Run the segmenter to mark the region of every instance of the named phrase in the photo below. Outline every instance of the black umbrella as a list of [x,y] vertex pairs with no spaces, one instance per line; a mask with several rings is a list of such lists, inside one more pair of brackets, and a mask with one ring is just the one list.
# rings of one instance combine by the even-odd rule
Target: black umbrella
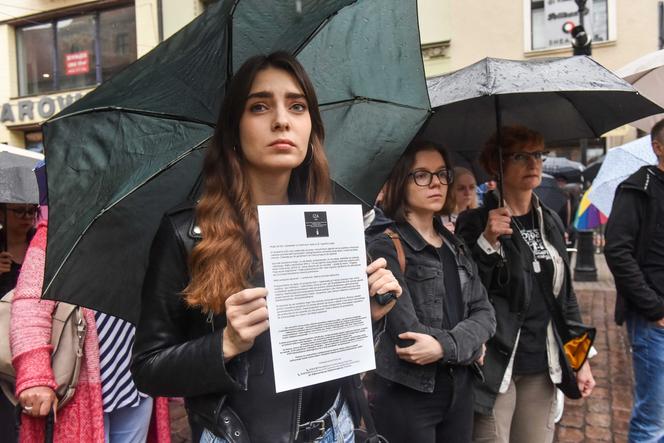
[[555,178],[547,174],[543,174],[541,183],[534,191],[543,203],[548,207],[558,213],[566,206],[568,197],[565,191],[559,187]]
[[583,172],[583,177],[584,181],[589,182],[593,181],[597,175],[605,159],[606,155],[602,155],[596,160],[588,165]]
[[543,172],[547,173],[556,178],[561,178],[568,182],[573,182],[580,183],[584,174],[585,167],[579,162],[573,161],[563,157],[552,157],[548,156],[543,165]]
[[211,134],[227,79],[250,56],[284,49],[296,55],[314,81],[326,130],[326,144],[333,180],[346,197],[372,203],[395,162],[430,113],[420,49],[416,0],[321,0],[302,3],[300,11],[293,0],[226,0],[211,4],[206,12],[158,47],[51,120],[45,125],[50,213],[44,296],[97,309],[133,322],[138,319],[140,292],[151,242],[163,212],[185,200],[199,176],[206,141]]
[[456,151],[480,151],[485,142],[502,126],[523,125],[542,134],[546,141],[554,141],[597,137],[618,126],[652,114],[664,112],[662,108],[640,95],[633,87],[590,58],[582,56],[521,61],[487,58],[456,72],[428,79],[427,84],[433,113],[422,133],[423,137],[437,141]]

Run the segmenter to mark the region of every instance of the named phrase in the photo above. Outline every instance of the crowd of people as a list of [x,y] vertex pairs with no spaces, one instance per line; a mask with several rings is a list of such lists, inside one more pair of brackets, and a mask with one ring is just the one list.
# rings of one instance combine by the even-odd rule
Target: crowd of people
[[[506,127],[485,143],[480,160],[489,177],[497,180],[500,161],[504,174],[497,190],[494,180],[478,202],[478,184],[472,171],[452,165],[445,147],[421,139],[411,143],[390,174],[366,233],[368,254],[375,259],[367,267],[377,370],[279,394],[275,392],[256,206],[267,204],[324,204],[334,200],[324,145],[325,133],[313,85],[299,62],[289,54],[279,52],[247,60],[233,77],[224,100],[203,168],[204,182],[202,192],[165,214],[154,240],[142,292],[140,320],[136,326],[93,310],[83,310],[89,328],[76,393],[66,405],[58,409],[48,341],[55,302],[40,299],[48,224],[35,205],[6,205],[7,243],[0,254],[0,285],[3,293],[15,286],[10,337],[20,412],[20,442],[43,441],[46,417],[57,408],[53,442],[119,442],[170,441],[166,397],[183,397],[195,442],[379,442],[378,435],[390,442],[553,442],[557,387],[565,384],[566,349],[557,315],[570,324],[583,324],[572,285],[564,222],[535,195],[547,153],[542,135],[522,126]],[[622,186],[616,203],[639,219],[610,222],[607,232],[607,258],[619,284],[636,360],[644,359],[636,374],[638,399],[657,402],[662,398],[641,383],[660,376],[664,306],[657,272],[663,249],[661,224],[653,222],[647,238],[638,230],[641,220],[655,220],[652,210],[661,211],[664,142],[655,146],[661,164]],[[595,385],[589,360],[584,357],[572,371],[572,390],[580,397],[590,396]],[[634,442],[649,431],[646,419],[635,418]],[[659,366],[653,368],[647,352],[658,346]],[[392,293],[396,297],[386,304],[377,303],[375,295]],[[641,181],[650,179],[650,191],[643,193]],[[0,420],[15,422],[10,410]],[[662,436],[661,420],[653,435]],[[657,336],[643,338],[647,329]]]

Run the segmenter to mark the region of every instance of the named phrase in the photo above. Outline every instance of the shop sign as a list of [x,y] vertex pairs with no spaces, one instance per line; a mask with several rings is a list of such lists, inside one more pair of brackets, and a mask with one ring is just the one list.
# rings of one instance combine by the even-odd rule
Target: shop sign
[[65,54],[65,72],[67,76],[73,75],[86,74],[90,72],[89,53],[88,51],[79,51],[77,52]]
[[[563,26],[567,20],[579,25],[579,19],[578,6],[575,0],[545,0],[544,4],[545,18],[545,36],[548,47],[554,47],[571,45],[571,34],[563,32]],[[587,1],[584,12],[584,27],[588,36],[592,35],[591,16],[592,18],[592,1]]]
[[0,112],[0,122],[8,124],[23,123],[30,123],[36,120],[44,120],[49,118],[82,97],[84,93],[79,92],[72,94],[50,96],[43,96],[39,98],[29,99],[22,99],[12,102],[3,103]]

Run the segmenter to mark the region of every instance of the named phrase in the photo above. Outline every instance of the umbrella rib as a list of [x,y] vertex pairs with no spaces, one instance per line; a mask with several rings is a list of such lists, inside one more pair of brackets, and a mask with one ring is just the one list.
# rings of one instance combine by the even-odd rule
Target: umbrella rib
[[84,236],[94,223],[106,212],[121,202],[130,195],[155,177],[176,164],[192,152],[201,148],[204,143],[208,141],[211,137],[208,137],[195,146],[183,153],[174,160],[170,162],[137,185],[132,189],[126,193],[120,198],[108,206],[102,209],[88,224],[78,237],[77,239],[65,256],[61,263],[46,287],[42,290],[44,296],[49,290],[65,264]]
[[90,113],[101,112],[122,111],[128,113],[160,118],[207,125],[213,128],[217,125],[213,123],[198,119],[179,115],[137,109],[125,108],[113,106],[105,106],[107,107],[92,108],[79,111],[49,120],[48,124],[64,118],[77,116]]
[[340,106],[345,104],[364,103],[375,103],[386,104],[398,107],[416,110],[426,111],[429,113],[433,112],[431,110],[409,105],[379,99],[357,96],[350,99],[346,99],[337,101],[324,103],[319,105],[320,108],[335,107]]
[[[326,17],[303,41],[293,52],[293,55],[296,56],[317,36],[332,18],[339,13],[340,10],[336,10],[336,11]],[[358,2],[356,0],[341,9],[343,9],[352,5]]]
[[227,72],[225,90],[228,86],[228,84],[233,75],[232,56],[233,29],[233,24],[234,14],[240,0],[235,0],[233,5],[229,13],[229,18],[227,26],[227,32],[228,36],[227,43],[227,53],[226,58],[227,62],[226,71]]

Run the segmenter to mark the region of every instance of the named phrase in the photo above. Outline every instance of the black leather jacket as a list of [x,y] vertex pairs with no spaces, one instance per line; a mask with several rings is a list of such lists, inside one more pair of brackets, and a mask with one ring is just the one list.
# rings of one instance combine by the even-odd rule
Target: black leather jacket
[[[138,390],[153,396],[184,397],[195,441],[205,427],[233,443],[256,442],[294,442],[303,397],[315,397],[321,385],[276,394],[272,369],[270,343],[268,331],[259,336],[251,350],[238,356],[225,365],[223,360],[222,331],[226,323],[225,316],[204,315],[202,311],[186,306],[181,293],[189,281],[187,258],[196,241],[194,204],[186,204],[166,214],[153,242],[148,270],[144,281],[141,314],[134,345],[131,369]],[[338,383],[347,399],[362,389],[359,377],[340,379]],[[352,402],[349,406],[357,424],[358,409]],[[257,286],[263,286],[261,275],[251,283]]]
[[[450,295],[460,297],[463,308],[463,320],[455,325],[446,324],[443,300],[446,296],[441,258],[435,248],[427,243],[409,223],[396,223],[392,229],[399,235],[405,254],[406,262],[405,273],[401,272],[394,243],[386,234],[377,235],[370,240],[368,250],[372,257],[385,257],[389,268],[402,286],[403,292],[396,305],[386,316],[385,333],[380,336],[376,347],[377,373],[384,378],[422,392],[430,393],[434,391],[438,365],[468,365],[477,359],[482,345],[493,335],[496,325],[494,312],[478,274],[478,270],[467,247],[439,223],[435,226],[454,251],[463,293]],[[427,365],[418,365],[399,359],[395,351],[395,344],[402,346],[409,345],[398,338],[399,334],[409,331],[431,335],[437,339],[443,348],[444,356],[441,361]]]

